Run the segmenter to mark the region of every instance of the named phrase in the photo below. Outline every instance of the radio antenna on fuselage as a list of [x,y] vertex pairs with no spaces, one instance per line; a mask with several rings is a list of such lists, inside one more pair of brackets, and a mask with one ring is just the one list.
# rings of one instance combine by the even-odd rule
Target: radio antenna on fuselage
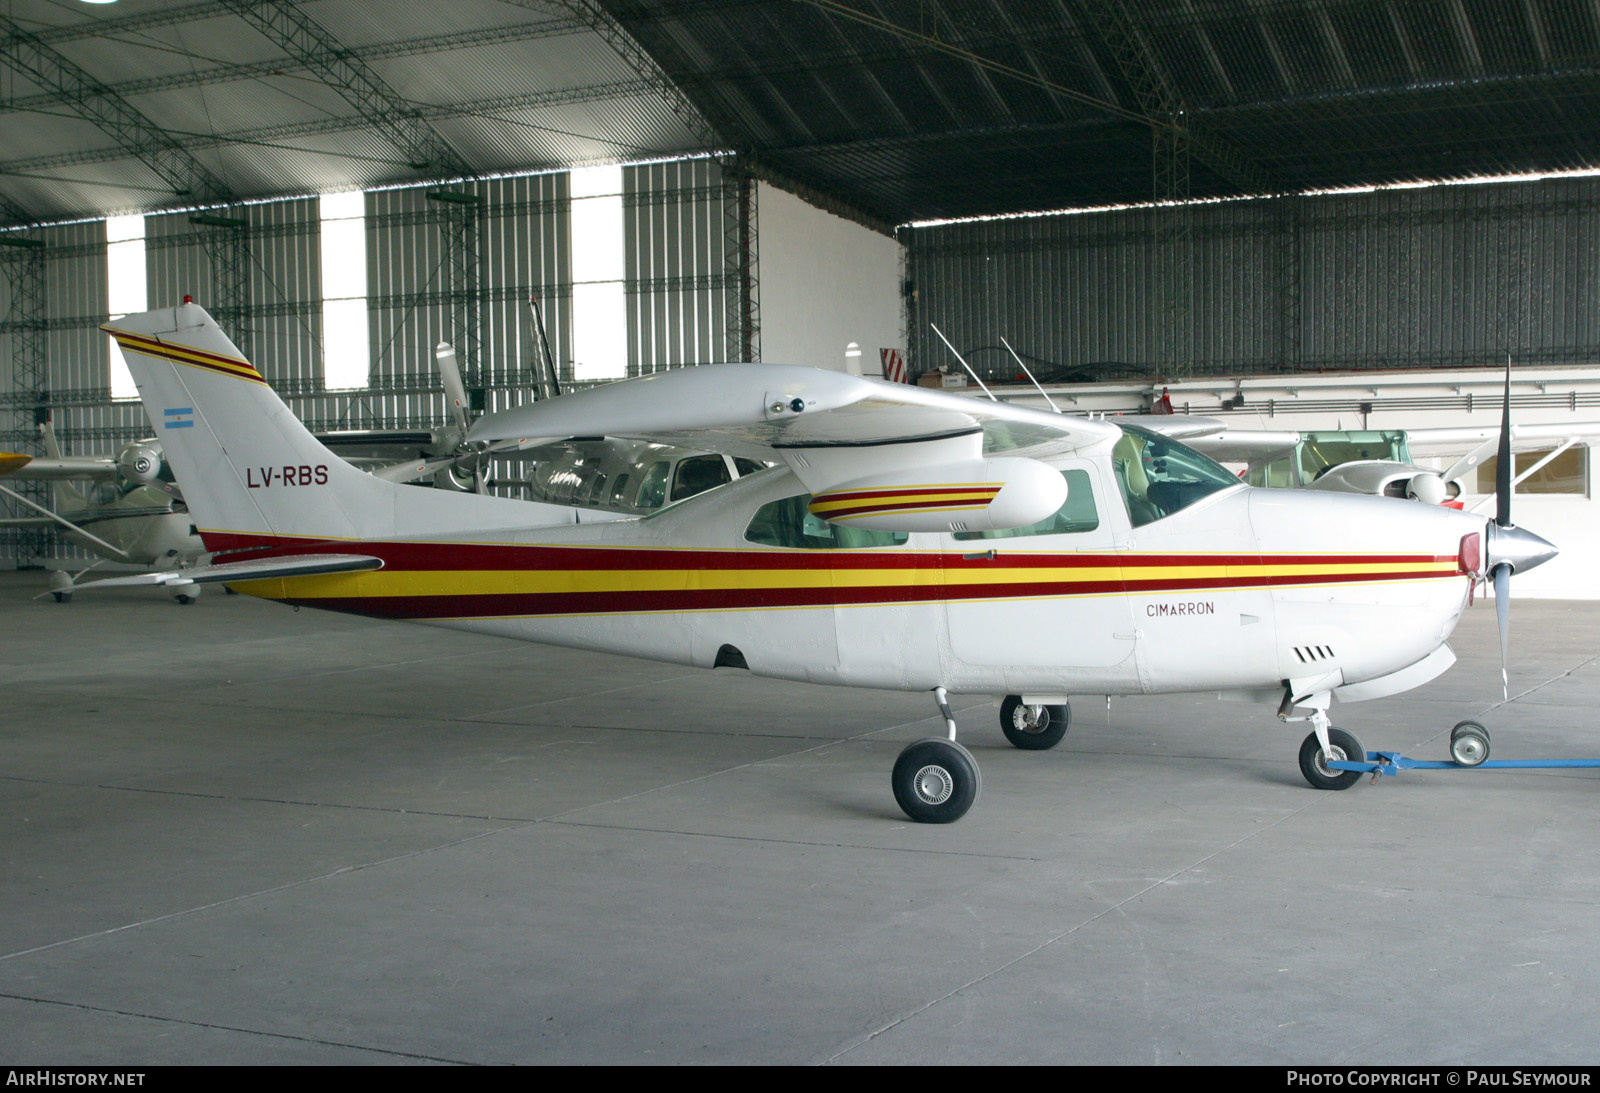
[[972,368],[934,323],[929,323],[930,327],[962,365],[977,384],[992,401],[998,402],[998,400],[978,376]]
[[1047,402],[1053,412],[1060,414],[1061,410],[1053,401],[1043,387],[1007,340],[1002,336],[1000,340],[1004,346]]

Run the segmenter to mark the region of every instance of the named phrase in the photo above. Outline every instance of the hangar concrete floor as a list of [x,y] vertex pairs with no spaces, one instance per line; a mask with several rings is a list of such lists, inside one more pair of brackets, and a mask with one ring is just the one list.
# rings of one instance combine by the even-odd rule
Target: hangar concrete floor
[[[29,598],[46,586],[41,573],[1,574],[0,733],[0,1064],[324,1063],[1593,1063],[1599,1036],[1600,771],[1418,772],[1329,794],[1305,786],[1294,760],[1303,726],[1281,727],[1268,709],[1192,697],[1080,702],[1065,746],[1030,754],[1006,746],[987,700],[960,701],[963,738],[984,768],[984,795],[968,818],[948,828],[909,824],[893,804],[887,773],[903,742],[938,731],[930,697],[787,684],[290,609],[211,591],[191,608],[144,590],[80,596],[68,607]],[[1433,686],[1341,712],[1366,745],[1442,759],[1449,725],[1475,715],[1494,729],[1496,757],[1600,757],[1600,604],[1524,601],[1513,615],[1512,703],[1501,708],[1492,609],[1474,607],[1456,635],[1462,662]]]

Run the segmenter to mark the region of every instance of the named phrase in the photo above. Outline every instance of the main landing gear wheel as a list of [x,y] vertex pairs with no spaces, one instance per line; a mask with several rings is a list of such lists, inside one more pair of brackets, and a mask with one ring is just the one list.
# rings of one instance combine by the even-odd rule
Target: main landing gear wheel
[[1350,733],[1340,728],[1330,728],[1328,732],[1330,753],[1325,755],[1315,732],[1308,735],[1299,749],[1299,764],[1303,775],[1312,787],[1321,790],[1344,790],[1355,784],[1361,778],[1361,772],[1332,769],[1325,764],[1329,761],[1365,762],[1366,756],[1360,742]]
[[1025,705],[1018,695],[1010,695],[1005,698],[1000,710],[1000,726],[1011,745],[1024,750],[1046,750],[1054,747],[1066,737],[1070,722],[1070,706],[1066,704],[1056,705]]
[[69,591],[53,591],[52,594],[55,602],[63,604],[72,602],[72,593]]
[[961,818],[977,800],[981,787],[981,780],[977,764],[966,748],[952,741],[934,738],[915,742],[902,751],[893,768],[892,787],[896,800],[909,818],[920,823],[950,823]]
[[1452,759],[1458,766],[1470,768],[1479,766],[1488,759],[1490,751],[1489,731],[1479,723],[1470,720],[1458,723],[1451,731],[1450,750]]

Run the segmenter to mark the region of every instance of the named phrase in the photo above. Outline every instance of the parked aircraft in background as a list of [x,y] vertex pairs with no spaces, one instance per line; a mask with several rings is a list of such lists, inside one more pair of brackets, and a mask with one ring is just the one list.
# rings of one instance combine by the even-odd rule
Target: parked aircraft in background
[[[581,524],[574,508],[473,494],[403,488],[350,468],[305,430],[201,307],[191,304],[128,316],[107,327],[122,349],[215,562],[178,573],[119,578],[97,584],[216,582],[285,602],[707,667],[736,666],[773,678],[931,692],[946,718],[947,737],[917,741],[900,753],[891,780],[896,800],[913,820],[945,823],[963,816],[979,794],[978,766],[958,743],[946,696],[952,691],[1003,696],[1002,730],[1020,748],[1050,748],[1065,734],[1068,695],[1208,691],[1276,705],[1280,719],[1310,722],[1299,765],[1312,786],[1342,789],[1360,775],[1327,764],[1365,756],[1353,735],[1330,724],[1331,704],[1389,696],[1435,678],[1455,660],[1446,642],[1476,581],[1492,575],[1504,611],[1508,577],[1554,555],[1551,544],[1510,524],[1508,489],[1495,519],[1362,497],[1254,489],[1192,448],[1133,426],[1052,414],[801,367],[731,364],[666,372],[487,415],[472,426],[468,441],[488,445],[579,435],[648,440],[779,463],[639,518]],[[174,428],[174,408],[190,410],[202,428]]]
[[[1222,463],[1247,465],[1242,477],[1254,486],[1309,489],[1405,498],[1459,507],[1462,492],[1494,493],[1493,462],[1499,440],[1499,429],[1487,426],[1445,427],[1412,429],[1287,431],[1238,429],[1217,418],[1193,418],[1177,415],[1151,419],[1164,433],[1179,428],[1186,443]],[[1511,424],[1511,449],[1517,464],[1511,487],[1548,468],[1572,448],[1600,437],[1600,421]],[[1444,469],[1420,466],[1414,461],[1419,457],[1439,459]]]
[[[48,422],[40,431],[48,454],[42,458],[18,453],[0,453],[0,476],[50,481],[54,508],[41,507],[0,482],[0,493],[34,515],[0,517],[0,527],[59,527],[70,541],[101,555],[102,559],[140,566],[173,569],[194,563],[206,550],[191,520],[181,492],[163,458],[159,443],[136,442],[123,445],[115,456],[62,457]],[[58,570],[51,573],[53,595],[58,602],[69,601],[76,584],[71,574]],[[173,592],[179,603],[192,603],[200,590],[197,586]]]

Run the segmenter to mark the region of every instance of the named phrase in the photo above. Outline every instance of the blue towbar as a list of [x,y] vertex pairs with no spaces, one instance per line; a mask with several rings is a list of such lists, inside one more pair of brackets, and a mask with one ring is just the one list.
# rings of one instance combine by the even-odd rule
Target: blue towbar
[[1486,760],[1475,765],[1464,764],[1453,761],[1434,761],[1413,759],[1396,752],[1366,752],[1366,762],[1350,761],[1327,761],[1325,765],[1331,770],[1340,770],[1394,777],[1402,770],[1459,770],[1565,768],[1600,768],[1600,759],[1538,760]]

